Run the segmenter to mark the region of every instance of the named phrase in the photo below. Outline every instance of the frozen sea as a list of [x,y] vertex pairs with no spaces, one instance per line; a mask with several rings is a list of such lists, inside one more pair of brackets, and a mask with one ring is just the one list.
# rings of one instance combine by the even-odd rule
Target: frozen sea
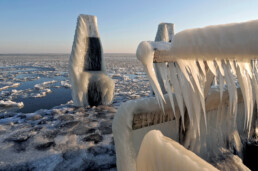
[[109,75],[115,82],[115,96],[112,104],[108,106],[88,107],[74,107],[72,102],[70,84],[68,76],[68,68],[69,54],[9,54],[7,55],[0,55],[0,170],[69,170],[73,169],[80,170],[116,170],[116,162],[111,124],[117,109],[123,102],[134,99],[147,97],[150,93],[149,83],[141,65],[137,60],[134,54],[105,54],[105,59],[107,71]]

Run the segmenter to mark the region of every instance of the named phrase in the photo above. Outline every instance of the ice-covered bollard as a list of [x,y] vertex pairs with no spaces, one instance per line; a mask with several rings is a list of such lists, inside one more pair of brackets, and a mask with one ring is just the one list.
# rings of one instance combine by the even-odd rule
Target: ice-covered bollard
[[94,106],[104,104],[104,105],[112,103],[114,92],[114,83],[107,75],[105,69],[105,65],[103,56],[103,52],[99,35],[96,16],[86,15],[81,14],[78,18],[77,23],[72,50],[69,63],[69,76],[71,81],[72,87],[72,95],[73,101],[75,106],[84,106],[89,105]]

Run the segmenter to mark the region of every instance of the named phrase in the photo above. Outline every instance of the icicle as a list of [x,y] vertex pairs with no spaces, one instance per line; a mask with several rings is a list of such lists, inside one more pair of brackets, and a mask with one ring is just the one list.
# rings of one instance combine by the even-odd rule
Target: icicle
[[202,72],[206,78],[206,73],[205,66],[204,62],[202,60],[198,60],[198,63],[202,71]]
[[256,60],[252,61],[253,69],[253,78],[251,79],[253,87],[253,95],[255,99],[257,107],[257,112],[258,110],[258,60],[254,61]]
[[215,60],[220,72],[222,76],[224,76],[224,72],[221,60]]
[[214,61],[212,60],[207,60],[206,62],[210,70],[213,74],[216,78],[216,76],[217,74],[215,64],[214,66]]
[[228,62],[231,68],[231,72],[232,70],[233,75],[236,75],[236,71],[235,67],[234,62],[233,60],[228,60]]
[[175,107],[174,103],[173,96],[170,83],[169,84],[170,72],[168,72],[168,68],[167,63],[158,63],[157,65],[160,71],[162,79],[163,79],[163,82],[166,90],[169,96],[170,101],[172,108],[175,118],[177,118],[176,115],[175,111]]
[[194,60],[188,60],[188,67],[190,68],[190,72],[192,76],[197,87],[197,90],[199,90],[200,96],[203,97],[204,97],[204,93],[200,85],[199,78],[198,79],[199,75],[199,72],[200,74],[196,61]]
[[187,80],[190,85],[191,85],[192,89],[194,89],[194,88],[190,80],[188,72],[189,72],[189,68],[187,68],[188,64],[187,66],[187,60],[177,60],[177,63],[179,67],[181,70],[181,71]]
[[204,86],[201,86],[200,81],[199,79],[201,78],[199,69],[198,68],[197,64],[195,60],[188,60],[189,67],[191,71],[191,74],[194,80],[195,86],[196,87],[192,90],[194,91],[194,89],[197,89],[198,91],[199,98],[197,99],[199,99],[202,106],[202,107],[204,114],[205,125],[207,129],[206,111],[205,106],[204,88],[201,88]]
[[250,61],[246,61],[248,62],[243,62],[244,66],[241,67],[244,67],[245,71],[247,72],[246,77],[248,88],[249,105],[248,103],[249,111],[249,120],[247,120],[248,136],[250,136],[251,127],[253,114],[254,98],[251,97],[255,97],[253,95],[252,83],[251,80],[253,79],[252,68],[250,64]]
[[177,103],[178,104],[180,113],[182,120],[183,129],[185,129],[184,124],[184,105],[182,93],[181,88],[179,84],[179,81],[177,75],[177,70],[174,64],[175,63],[169,63],[169,75],[170,75],[169,77],[174,88],[174,92],[176,97]]
[[223,63],[223,64],[225,75],[226,80],[228,87],[230,105],[229,106],[229,113],[233,115],[234,117],[234,122],[232,123],[236,124],[237,105],[238,96],[237,95],[237,91],[235,83],[233,74],[229,71],[231,71],[231,68],[229,62],[226,64]]
[[187,108],[189,118],[190,122],[190,127],[194,126],[193,125],[193,108],[191,100],[191,98],[189,98],[189,94],[190,96],[191,94],[190,90],[191,92],[190,82],[188,82],[183,73],[177,65],[176,65],[179,81],[180,86],[182,90],[182,93],[185,104]]
[[[224,87],[224,79],[221,72],[219,72],[219,80],[220,94],[220,102],[222,102],[223,93]],[[224,70],[223,73],[224,75]]]
[[[192,102],[193,102],[192,104],[194,109],[194,113],[196,120],[194,123],[195,125],[195,129],[197,132],[198,137],[200,138],[200,127],[201,113],[201,109],[200,104],[201,104],[200,100],[203,98],[200,98],[200,96],[199,92],[195,91],[196,92],[192,91]],[[206,130],[207,128],[206,113],[205,115],[205,122]],[[193,85],[196,87],[196,84]]]
[[[194,60],[178,60],[177,62],[181,70],[188,82],[191,86],[194,92],[195,90],[195,89],[199,91],[200,98],[203,99],[203,104],[204,102],[204,93],[202,88],[201,87],[199,80],[199,72],[200,74],[196,61]],[[190,78],[188,73],[191,73],[191,75],[196,85],[196,87],[194,87],[192,82]],[[205,112],[205,107],[203,109]],[[188,72],[186,71],[187,69],[188,71]],[[203,106],[205,106],[204,104]]]
[[145,42],[141,42],[137,49],[136,54],[137,58],[141,61],[144,67],[144,69],[147,74],[151,85],[154,92],[159,105],[162,109],[164,113],[164,106],[163,102],[165,102],[165,100],[159,84],[153,67],[153,62],[154,52],[153,48],[149,42],[143,41]]
[[[218,85],[217,81],[217,77],[214,77],[213,83],[215,83],[212,85],[217,86]],[[217,75],[218,75],[218,74],[217,73]]]
[[[199,69],[195,60],[179,60],[177,67],[176,66],[179,80],[180,88],[183,90],[182,93],[184,101],[188,110],[189,120],[190,118],[191,127],[193,126],[195,131],[197,131],[198,136],[200,132],[199,128],[200,124],[201,113],[200,109],[200,105],[201,103],[204,114],[206,129],[207,127],[206,114],[204,97],[204,93],[203,86],[201,86],[200,81],[201,78]],[[177,91],[176,88],[175,91]]]
[[238,67],[236,68],[236,72],[238,80],[242,93],[244,101],[245,107],[245,117],[244,128],[246,128],[248,124],[247,123],[247,118],[249,115],[249,111],[248,104],[250,103],[249,101],[248,94],[249,96],[248,89],[247,80],[246,73],[240,62],[238,62]]

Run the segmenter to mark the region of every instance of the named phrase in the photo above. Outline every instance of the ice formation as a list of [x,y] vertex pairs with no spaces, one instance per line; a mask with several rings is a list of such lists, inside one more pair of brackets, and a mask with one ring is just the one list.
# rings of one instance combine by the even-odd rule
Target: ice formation
[[170,46],[169,45],[168,43],[162,42],[151,42],[143,41],[145,42],[141,42],[138,47],[136,53],[137,58],[141,61],[144,67],[144,69],[147,74],[150,81],[150,83],[156,96],[158,102],[163,109],[163,102],[165,102],[160,86],[158,83],[158,82],[153,66],[154,49],[159,49],[168,50]]
[[164,171],[179,170],[186,170],[199,171],[203,170],[208,171],[215,171],[219,170],[213,166],[192,152],[192,151],[188,150],[178,143],[169,138],[164,136],[160,131],[154,130],[147,133],[144,138],[141,145],[137,158],[136,163],[137,170],[140,171],[148,170],[149,171],[156,171],[160,170]]
[[53,84],[57,82],[56,80],[51,80],[53,81],[47,81],[40,84],[38,84],[34,85],[34,88],[39,90],[43,90],[45,87],[46,86],[50,84]]
[[[72,50],[69,63],[69,72],[72,88],[72,93],[73,101],[75,106],[85,106],[90,105],[109,104],[113,101],[114,84],[112,80],[107,76],[105,69],[103,54],[97,26],[97,20],[96,16],[84,15],[79,15],[77,23]],[[93,78],[97,76],[99,78]]]
[[15,107],[22,108],[24,106],[23,102],[14,102],[10,100],[4,101],[5,100],[0,100],[0,107]]
[[13,83],[15,84],[5,86],[0,88],[0,92],[1,91],[11,88],[17,87],[21,84],[19,83]]
[[[236,120],[238,101],[237,86],[236,82],[238,81],[243,95],[245,106],[245,129],[250,133],[255,101],[258,102],[257,80],[258,64],[257,60],[258,54],[258,38],[257,34],[258,20],[249,22],[205,27],[206,28],[190,29],[177,33],[173,38],[172,43],[158,42],[141,42],[138,47],[136,55],[143,65],[149,78],[151,86],[155,93],[156,98],[163,110],[164,97],[160,88],[160,84],[157,80],[156,74],[153,68],[154,54],[156,50],[163,51],[170,51],[169,61],[163,61],[169,63],[157,64],[170,100],[173,111],[174,109],[174,101],[171,91],[173,88],[180,111],[183,125],[184,123],[184,104],[188,112],[187,112],[190,122],[190,129],[193,129],[192,137],[200,134],[200,122],[201,114],[204,114],[204,121],[207,127],[205,103],[206,96],[205,89],[209,90],[210,83],[209,79],[215,77],[215,81],[219,83],[220,91],[220,100],[222,100],[225,81],[229,94],[229,107],[228,112],[234,121]],[[213,77],[208,78],[208,72],[212,73]]]
[[61,86],[62,86],[66,88],[71,88],[71,83],[70,85],[68,81],[61,81]]

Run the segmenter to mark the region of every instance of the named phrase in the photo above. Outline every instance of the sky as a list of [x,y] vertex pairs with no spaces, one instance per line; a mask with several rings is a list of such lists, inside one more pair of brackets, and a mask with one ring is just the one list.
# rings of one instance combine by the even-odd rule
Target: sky
[[76,26],[77,16],[80,14],[85,14],[96,15],[98,19],[98,26],[104,53],[135,53],[137,47],[140,42],[144,40],[154,40],[159,22],[165,22],[174,23],[176,33],[185,29],[200,27],[211,25],[239,22],[258,19],[258,0],[174,0],[81,0],[0,0],[0,54],[7,53],[70,53],[72,46]]

